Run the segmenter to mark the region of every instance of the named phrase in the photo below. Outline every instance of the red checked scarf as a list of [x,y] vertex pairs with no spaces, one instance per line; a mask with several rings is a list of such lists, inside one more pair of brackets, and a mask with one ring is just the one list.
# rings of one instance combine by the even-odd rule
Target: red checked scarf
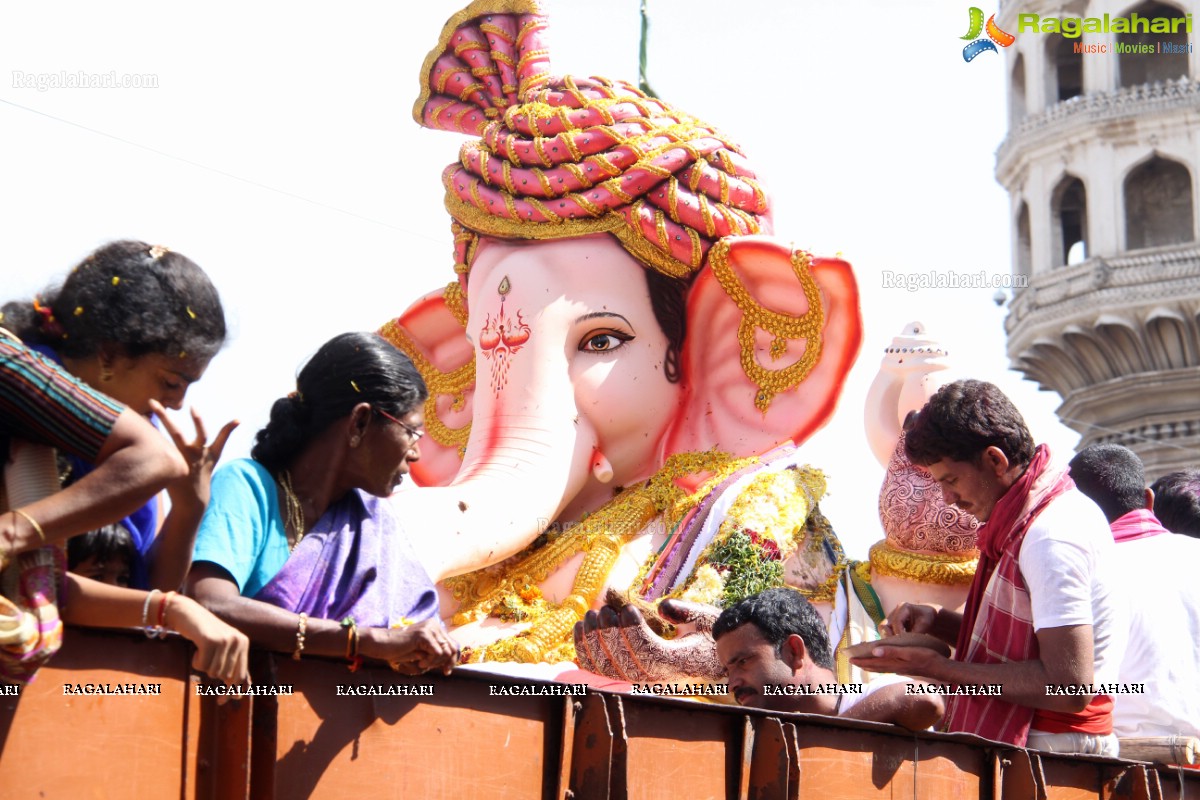
[[[1019,570],[1019,554],[1025,536],[1036,518],[1054,498],[1073,488],[1074,484],[1066,470],[1050,468],[1050,450],[1044,445],[1039,445],[1027,470],[998,502],[988,520],[978,531],[979,561],[966,603],[956,649],[956,658],[967,663],[1006,663],[1036,659],[1039,655],[1038,643],[1033,629],[1030,595]],[[1023,746],[1034,715],[1034,708],[1015,705],[996,697],[961,696],[950,698],[944,724],[946,731],[971,733],[993,740]]]

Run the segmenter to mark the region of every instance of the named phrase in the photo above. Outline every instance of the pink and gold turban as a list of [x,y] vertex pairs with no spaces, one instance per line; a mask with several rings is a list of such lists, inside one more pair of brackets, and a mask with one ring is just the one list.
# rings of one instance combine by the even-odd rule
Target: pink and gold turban
[[535,0],[478,0],[448,21],[436,46],[422,67],[422,92],[414,107],[414,118],[426,127],[481,136],[462,147],[459,161],[443,171],[447,208],[456,222],[456,270],[465,275],[469,270],[477,234],[507,238],[556,239],[608,232],[644,265],[674,278],[690,278],[704,265],[709,249],[722,237],[770,232],[768,201],[737,146],[712,127],[627,84],[600,78],[550,77],[548,52],[542,43],[547,22]]

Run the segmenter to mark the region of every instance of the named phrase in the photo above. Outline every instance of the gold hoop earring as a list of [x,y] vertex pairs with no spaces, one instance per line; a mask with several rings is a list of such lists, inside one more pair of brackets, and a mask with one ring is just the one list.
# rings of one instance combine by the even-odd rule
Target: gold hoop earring
[[113,377],[113,373],[110,366],[102,364],[100,372],[100,380],[103,382],[107,382],[111,381]]

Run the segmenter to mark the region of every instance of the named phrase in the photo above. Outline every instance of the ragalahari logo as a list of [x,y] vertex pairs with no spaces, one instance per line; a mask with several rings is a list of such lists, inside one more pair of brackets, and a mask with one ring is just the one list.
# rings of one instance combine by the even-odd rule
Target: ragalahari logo
[[[995,14],[988,18],[985,27],[983,11],[976,7],[969,8],[970,26],[967,34],[960,38],[964,40],[973,40],[963,48],[964,61],[969,62],[985,51],[998,52],[996,45],[1003,47],[1009,47],[1015,41],[1015,37],[999,28],[995,21]],[[987,38],[979,38],[981,33],[986,29]]]

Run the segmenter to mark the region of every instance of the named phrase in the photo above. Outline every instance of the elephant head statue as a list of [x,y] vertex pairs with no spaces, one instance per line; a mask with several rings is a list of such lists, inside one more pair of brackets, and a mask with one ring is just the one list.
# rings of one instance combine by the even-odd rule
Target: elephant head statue
[[[978,553],[975,547],[977,521],[968,513],[946,505],[936,481],[925,470],[912,464],[905,455],[903,425],[910,412],[918,410],[945,381],[952,380],[946,352],[919,322],[913,322],[885,348],[877,376],[869,392],[865,411],[866,431],[874,449],[890,456],[884,463],[886,472],[879,496],[879,517],[886,537],[871,546],[869,562],[848,561],[840,572],[838,591],[831,604],[807,591],[813,584],[797,570],[785,569],[784,582],[808,595],[826,623],[834,651],[835,672],[842,683],[868,683],[876,677],[850,663],[848,651],[855,644],[880,639],[879,625],[888,612],[903,602],[931,603],[953,609],[961,607],[972,579]],[[704,606],[675,601],[659,606],[662,616],[693,623],[696,632],[667,641],[653,633],[639,614],[626,608],[589,615],[576,630],[576,650],[582,664],[607,676],[634,681],[690,681],[718,677],[723,673],[708,632],[720,611],[710,597],[693,597],[695,586],[679,598],[702,600]],[[752,498],[754,505],[763,504],[761,491]],[[787,518],[771,509],[769,516]]]
[[862,339],[858,294],[849,264],[815,257],[771,237],[770,200],[738,147],[710,126],[622,82],[551,75],[543,37],[547,21],[533,0],[479,0],[450,19],[422,68],[422,90],[413,112],[420,125],[472,135],[443,175],[446,206],[453,219],[457,279],[424,296],[380,332],[412,357],[430,388],[420,460],[411,465],[417,488],[394,497],[403,515],[420,523],[431,573],[443,578],[505,562],[449,583],[448,611],[460,610],[456,623],[496,628],[496,619],[528,628],[527,639],[489,657],[528,660],[547,658],[547,645],[569,641],[571,625],[599,603],[603,584],[628,587],[667,535],[701,511],[692,498],[701,488],[732,480],[784,444],[802,442],[831,416]]

